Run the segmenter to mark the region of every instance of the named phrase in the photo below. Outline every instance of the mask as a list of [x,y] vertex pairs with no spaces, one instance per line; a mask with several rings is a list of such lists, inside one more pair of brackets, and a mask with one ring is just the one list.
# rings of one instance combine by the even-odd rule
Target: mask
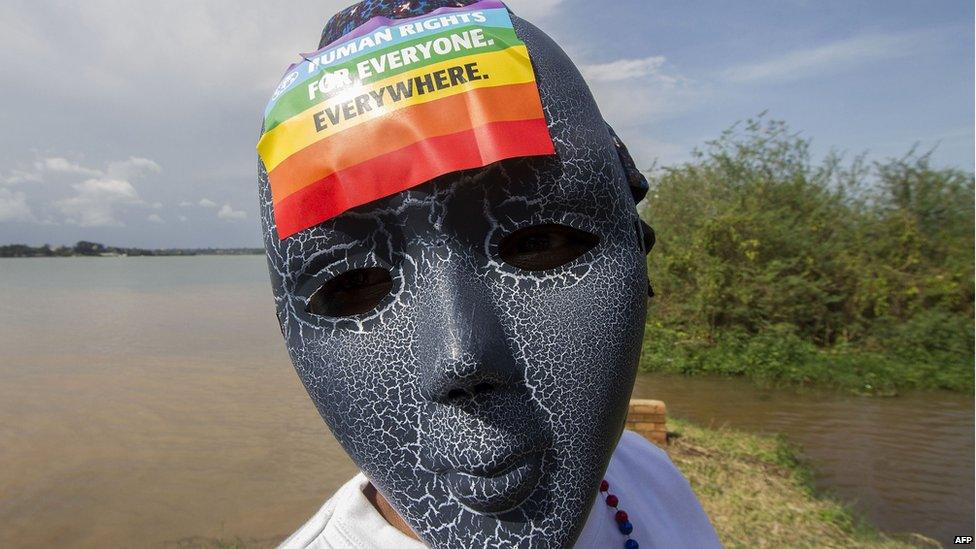
[[[417,534],[432,547],[570,547],[581,530],[623,426],[638,361],[648,294],[645,257],[654,235],[638,218],[635,205],[648,188],[622,143],[604,121],[582,77],[561,49],[536,27],[512,15],[516,35],[528,46],[556,155],[502,160],[486,167],[453,173],[355,208],[284,239],[279,239],[265,165],[259,166],[259,191],[264,234],[278,319],[293,364],[310,397],[339,443]],[[464,5],[471,2],[366,2],[344,10],[330,21],[322,38],[323,47],[376,15],[394,18],[416,17],[439,7]]]

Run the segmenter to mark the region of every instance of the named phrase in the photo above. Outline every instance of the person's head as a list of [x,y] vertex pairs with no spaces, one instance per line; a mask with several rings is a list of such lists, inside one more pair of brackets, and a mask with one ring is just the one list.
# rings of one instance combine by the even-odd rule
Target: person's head
[[[503,160],[481,168],[453,173],[355,208],[280,240],[266,170],[260,165],[259,188],[264,236],[279,321],[293,364],[319,412],[345,450],[420,537],[434,547],[570,547],[582,527],[611,454],[622,431],[640,350],[648,290],[645,255],[654,239],[638,217],[635,205],[647,187],[623,146],[604,121],[582,77],[563,51],[537,28],[513,15],[515,33],[528,47],[556,155]],[[348,8],[331,20],[322,37],[324,46],[376,15],[402,19],[469,2],[367,1]]]

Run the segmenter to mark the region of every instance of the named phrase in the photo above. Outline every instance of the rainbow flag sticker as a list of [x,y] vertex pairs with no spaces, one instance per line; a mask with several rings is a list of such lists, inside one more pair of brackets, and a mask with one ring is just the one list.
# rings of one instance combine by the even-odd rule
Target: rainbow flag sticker
[[410,19],[373,18],[326,47],[301,57],[305,60],[288,68],[266,109],[263,134],[256,148],[268,172],[278,233],[281,239],[334,217],[351,208],[388,196],[451,172],[484,166],[507,158],[555,154],[526,45],[517,38],[505,4],[496,0],[483,0],[462,8],[444,8]]

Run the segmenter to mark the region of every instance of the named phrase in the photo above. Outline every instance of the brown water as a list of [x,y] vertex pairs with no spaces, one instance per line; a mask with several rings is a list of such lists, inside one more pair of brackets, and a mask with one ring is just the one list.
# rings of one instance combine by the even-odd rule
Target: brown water
[[[218,538],[273,545],[299,525],[356,470],[323,425],[292,371],[278,333],[263,258],[253,257],[0,259],[0,546],[131,546],[190,545]],[[972,396],[936,393],[881,399],[758,390],[735,380],[706,380],[654,376],[640,378],[634,395],[665,399],[671,413],[707,424],[728,424],[751,430],[783,432],[804,446],[818,473],[818,484],[852,500],[883,528],[893,531],[919,531],[943,540],[973,532],[973,403]]]
[[666,401],[668,414],[711,426],[727,425],[748,431],[786,434],[790,441],[801,444],[804,457],[814,468],[816,486],[851,504],[880,528],[889,532],[919,532],[949,545],[954,537],[974,530],[974,404],[972,396],[943,392],[910,393],[894,398],[861,397],[827,392],[798,394],[794,391],[759,389],[747,381],[736,379],[710,379],[663,376],[641,376],[633,393]]

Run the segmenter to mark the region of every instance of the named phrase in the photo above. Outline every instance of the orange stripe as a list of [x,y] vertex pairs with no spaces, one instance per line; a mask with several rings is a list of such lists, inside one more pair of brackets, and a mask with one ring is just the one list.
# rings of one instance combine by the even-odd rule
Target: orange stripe
[[471,129],[493,122],[538,118],[542,111],[536,83],[527,83],[479,89],[391,112],[374,121],[354,127],[317,142],[294,154],[276,167],[269,175],[274,205],[297,191],[332,174],[381,155],[398,150],[418,141]]

